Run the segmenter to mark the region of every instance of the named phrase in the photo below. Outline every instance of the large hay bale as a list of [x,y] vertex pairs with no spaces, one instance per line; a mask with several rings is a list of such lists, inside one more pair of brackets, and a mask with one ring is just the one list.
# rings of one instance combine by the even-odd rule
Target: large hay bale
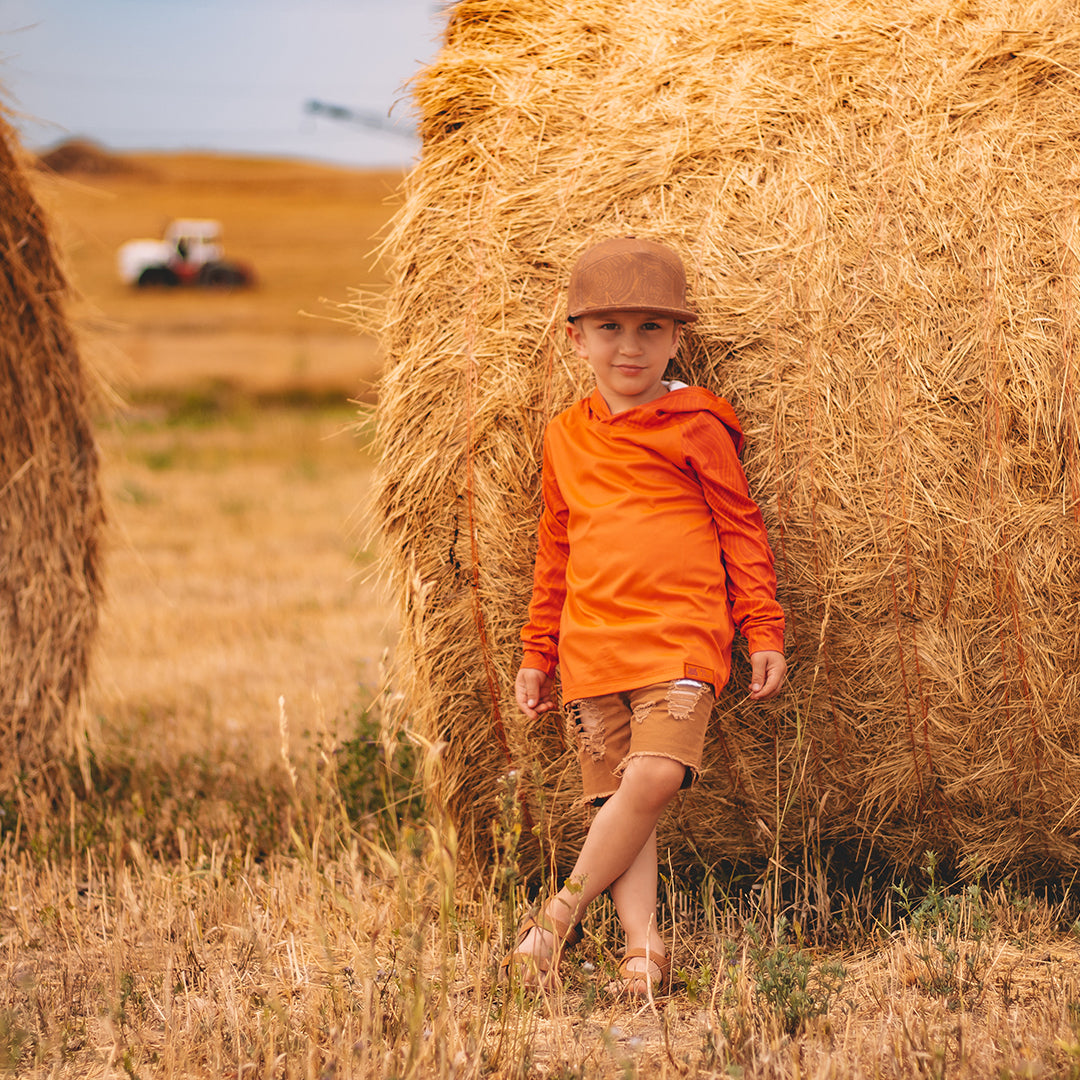
[[783,0],[602,0],[570,5],[463,0],[451,10],[444,50],[414,84],[424,143],[390,241],[398,266],[383,334],[389,358],[377,416],[384,454],[378,510],[404,617],[401,656],[415,726],[448,744],[439,795],[460,823],[466,851],[489,852],[498,776],[517,767],[532,817],[557,841],[579,835],[575,764],[553,719],[528,724],[515,711],[512,692],[539,514],[539,442],[546,419],[589,390],[587,373],[565,345],[563,292],[570,265],[587,244],[618,233],[665,239],[683,252],[699,314],[675,374],[729,397],[747,428],[746,472],[770,529],[790,631],[790,690],[773,709],[745,703],[745,656],[718,704],[704,783],[668,816],[661,832],[678,868],[692,860],[759,859],[810,843],[878,854],[907,869],[928,849],[985,866],[1053,872],[1080,857],[1080,405],[1078,391],[1080,23],[1076,3]]
[[57,767],[68,753],[86,674],[101,590],[99,538],[103,521],[96,443],[89,419],[87,388],[74,336],[63,311],[67,290],[44,219],[27,183],[28,159],[20,152],[13,129],[0,118],[0,517],[0,800],[16,799],[25,811],[23,796],[49,794],[58,776]]

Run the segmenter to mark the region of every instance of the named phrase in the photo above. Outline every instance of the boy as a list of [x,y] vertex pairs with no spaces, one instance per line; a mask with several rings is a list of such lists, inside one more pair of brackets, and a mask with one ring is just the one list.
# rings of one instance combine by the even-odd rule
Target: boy
[[569,282],[567,331],[576,351],[594,369],[596,392],[556,417],[545,430],[542,515],[528,624],[522,631],[524,654],[515,689],[518,705],[530,719],[556,708],[553,679],[558,665],[567,714],[576,728],[584,785],[582,803],[599,806],[567,884],[520,925],[516,946],[503,960],[502,974],[518,973],[530,985],[554,979],[561,950],[579,940],[578,924],[592,899],[609,888],[627,941],[619,978],[609,989],[642,996],[667,987],[671,963],[657,929],[657,820],[676,793],[696,780],[715,691],[729,678],[731,642],[736,624],[747,639],[753,664],[749,698],[762,702],[778,693],[785,675],[783,611],[776,601],[773,559],[759,509],[751,499],[739,460],[743,435],[730,405],[707,390],[663,381],[667,363],[676,354],[682,326],[698,317],[686,306],[686,278],[680,258],[666,246],[631,237],[605,241],[588,250],[575,265]]

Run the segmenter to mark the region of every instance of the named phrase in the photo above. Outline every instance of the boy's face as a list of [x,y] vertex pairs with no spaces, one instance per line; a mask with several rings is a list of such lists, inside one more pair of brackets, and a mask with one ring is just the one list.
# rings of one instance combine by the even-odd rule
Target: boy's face
[[669,360],[675,356],[682,326],[669,316],[649,312],[610,311],[580,317],[566,327],[578,355],[585,359],[593,369],[599,391],[613,414],[654,400],[666,393],[662,380]]

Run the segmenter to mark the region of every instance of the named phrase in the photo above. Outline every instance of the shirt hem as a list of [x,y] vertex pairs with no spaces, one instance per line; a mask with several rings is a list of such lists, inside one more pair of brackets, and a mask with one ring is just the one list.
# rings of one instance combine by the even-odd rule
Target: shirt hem
[[[562,695],[564,702],[568,702],[616,693],[624,693],[643,687],[687,678],[684,662],[667,668],[643,673],[628,673],[625,677],[568,685],[564,682]],[[717,682],[712,688],[717,695],[727,683],[730,673],[730,666],[713,666]]]

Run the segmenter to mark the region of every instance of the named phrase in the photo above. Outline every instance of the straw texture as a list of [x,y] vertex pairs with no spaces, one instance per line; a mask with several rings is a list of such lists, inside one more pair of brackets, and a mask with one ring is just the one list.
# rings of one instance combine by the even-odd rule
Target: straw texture
[[27,185],[25,161],[12,128],[0,118],[0,497],[0,797],[21,803],[25,794],[47,794],[58,777],[56,766],[69,751],[101,598],[99,537],[104,520],[98,483],[98,455],[90,421],[85,381],[74,337],[64,315],[65,282],[57,263],[45,220]]
[[529,724],[515,712],[512,691],[538,521],[540,440],[545,421],[591,388],[563,333],[565,279],[576,256],[597,239],[631,233],[672,243],[685,259],[697,321],[670,373],[728,397],[749,435],[744,465],[770,530],[789,627],[790,689],[772,708],[749,704],[745,656],[719,701],[702,784],[668,815],[660,836],[676,867],[725,859],[760,860],[813,843],[911,866],[930,847],[949,859],[1054,873],[1080,857],[1080,429],[1076,349],[1080,292],[1080,25],[1076,3],[884,3],[610,0],[564,4],[463,0],[450,10],[444,49],[413,85],[424,145],[389,242],[397,269],[381,332],[389,359],[377,409],[383,460],[377,503],[387,566],[404,614],[400,662],[416,729],[446,743],[439,795],[460,822],[465,850],[488,857],[498,778],[512,766],[543,845],[555,840],[565,867],[583,825],[568,808],[577,791],[576,766],[555,719]]

